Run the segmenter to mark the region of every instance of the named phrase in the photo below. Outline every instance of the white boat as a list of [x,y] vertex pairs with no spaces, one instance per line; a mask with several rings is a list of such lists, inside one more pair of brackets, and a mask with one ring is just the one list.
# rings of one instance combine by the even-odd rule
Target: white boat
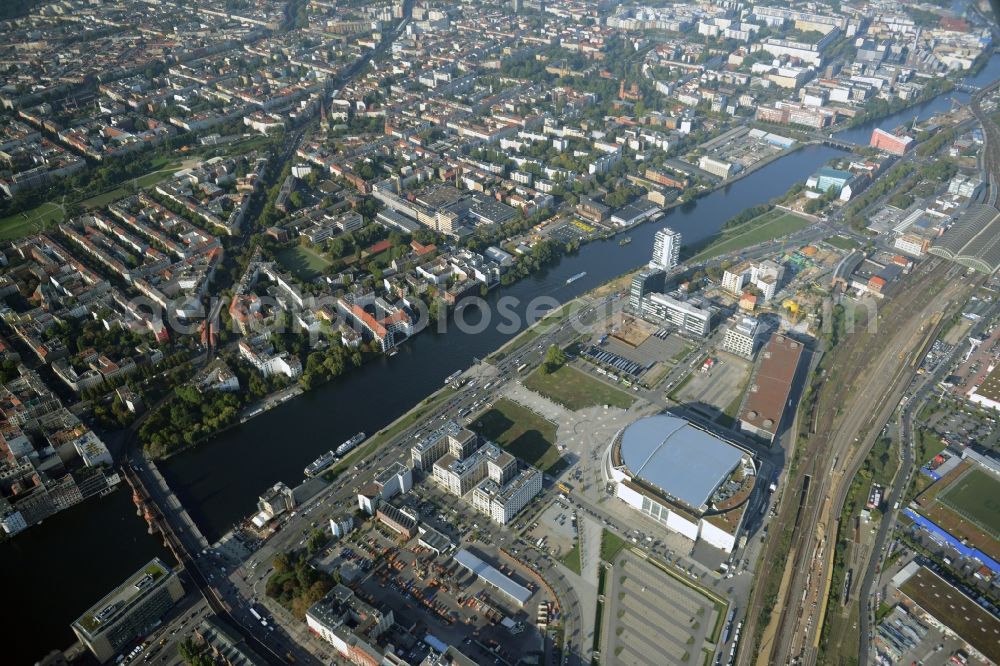
[[305,467],[304,471],[305,477],[312,478],[318,475],[333,463],[337,458],[335,452],[331,450],[321,456]]
[[341,444],[335,451],[336,455],[342,456],[351,451],[366,438],[365,432],[358,432],[355,436]]
[[569,284],[587,275],[588,274],[584,271],[572,276],[566,280],[566,284]]

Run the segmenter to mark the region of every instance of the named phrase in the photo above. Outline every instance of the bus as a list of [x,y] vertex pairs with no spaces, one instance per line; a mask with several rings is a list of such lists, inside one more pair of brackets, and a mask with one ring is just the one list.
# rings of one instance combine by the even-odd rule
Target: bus
[[516,371],[517,373],[521,373],[528,368],[528,364],[526,363],[522,363],[517,367]]
[[572,487],[570,485],[560,481],[557,485],[557,488],[564,493],[569,493],[572,491]]
[[262,619],[261,615],[257,612],[255,608],[251,607],[250,608],[249,610],[254,619],[258,621],[262,621]]

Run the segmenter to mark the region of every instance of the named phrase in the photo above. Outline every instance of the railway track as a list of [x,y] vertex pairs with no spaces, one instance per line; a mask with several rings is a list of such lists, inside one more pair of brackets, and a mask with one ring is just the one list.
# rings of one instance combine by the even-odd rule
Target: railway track
[[[903,291],[886,310],[900,316],[879,319],[879,323],[892,329],[877,332],[880,345],[872,345],[868,331],[852,334],[830,353],[844,379],[824,383],[817,398],[816,412],[807,427],[808,439],[798,457],[804,461],[791,483],[803,487],[798,506],[781,506],[776,526],[770,530],[762,561],[781,562],[781,547],[788,554],[777,599],[765,599],[768,585],[758,585],[751,598],[746,630],[760,635],[759,618],[765,605],[774,602],[771,622],[764,630],[760,648],[753,654],[755,641],[746,641],[737,663],[746,665],[756,657],[759,664],[811,663],[815,662],[831,575],[837,523],[850,484],[882,425],[915,371],[912,358],[921,358],[929,336],[928,318],[941,306],[935,305],[969,286],[965,282],[945,280],[950,266],[933,259],[909,276],[908,285],[920,284],[922,289]],[[791,531],[791,539],[784,543],[783,535]]]

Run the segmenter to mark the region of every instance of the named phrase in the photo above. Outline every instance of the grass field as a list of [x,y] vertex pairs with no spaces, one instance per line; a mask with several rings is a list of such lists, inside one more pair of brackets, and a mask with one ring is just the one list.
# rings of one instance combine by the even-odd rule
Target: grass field
[[300,245],[284,248],[277,252],[278,261],[286,268],[302,280],[308,282],[313,280],[322,275],[324,270],[333,263],[311,248]]
[[[164,166],[168,163],[160,159],[154,163],[157,169],[138,177],[132,181],[137,189],[148,188],[166,179],[181,169],[180,164],[176,162],[169,166]],[[86,199],[79,202],[83,207],[88,208],[102,207],[129,195],[129,191],[123,187],[119,187]]]
[[618,553],[626,546],[626,541],[617,535],[605,529],[602,532],[600,556],[603,561],[609,562],[613,562]]
[[860,245],[852,239],[843,236],[835,235],[825,239],[825,242],[834,247],[844,250],[851,250],[856,249]]
[[563,366],[550,374],[546,374],[542,368],[536,369],[524,382],[525,386],[574,411],[593,406],[608,405],[627,409],[635,400],[624,392],[592,378],[580,371],[568,366]]
[[470,429],[495,442],[512,454],[547,473],[555,475],[562,469],[564,463],[555,445],[556,437],[556,426],[533,412],[503,397],[495,403],[493,407],[476,418]]
[[939,500],[959,514],[973,522],[1000,539],[1000,483],[983,470],[973,469],[955,482],[939,496]]
[[578,575],[581,575],[581,560],[579,544],[574,544],[573,548],[564,555],[560,560],[566,567]]
[[16,214],[0,219],[0,240],[7,241],[43,231],[51,225],[60,223],[63,219],[63,212],[59,205],[48,201],[31,210]]
[[687,262],[700,262],[724,254],[730,253],[756,244],[784,236],[809,226],[811,221],[793,213],[773,210],[738,226],[721,233],[712,239],[710,243]]

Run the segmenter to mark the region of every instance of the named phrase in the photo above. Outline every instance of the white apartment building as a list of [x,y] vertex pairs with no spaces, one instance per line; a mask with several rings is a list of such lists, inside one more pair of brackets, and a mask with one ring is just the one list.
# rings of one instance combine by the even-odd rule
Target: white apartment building
[[770,259],[759,262],[744,262],[731,267],[724,272],[722,283],[723,288],[734,294],[740,294],[745,287],[749,284],[759,289],[765,302],[773,299],[784,273],[784,267]]
[[302,366],[298,359],[291,356],[284,352],[275,354],[271,345],[254,347],[245,340],[240,340],[239,349],[241,356],[245,359],[259,372],[266,377],[279,374],[284,375],[292,379],[299,377],[302,373]]
[[668,271],[678,265],[682,237],[680,233],[668,227],[665,227],[657,231],[654,237],[653,256],[648,265],[652,268],[658,268],[662,270]]

